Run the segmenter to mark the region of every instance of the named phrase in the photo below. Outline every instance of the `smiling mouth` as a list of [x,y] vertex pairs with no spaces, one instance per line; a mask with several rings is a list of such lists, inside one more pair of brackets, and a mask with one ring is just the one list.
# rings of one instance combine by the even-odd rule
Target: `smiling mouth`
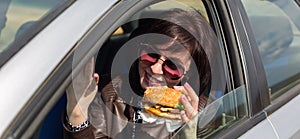
[[152,86],[166,86],[166,82],[164,81],[162,81],[158,79],[154,76],[149,74],[149,73],[145,71],[144,77],[147,85]]

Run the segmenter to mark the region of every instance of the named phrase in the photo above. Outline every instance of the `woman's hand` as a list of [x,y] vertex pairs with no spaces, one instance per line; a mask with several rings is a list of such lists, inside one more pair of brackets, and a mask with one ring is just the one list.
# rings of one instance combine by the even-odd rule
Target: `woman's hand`
[[74,125],[78,125],[82,123],[87,120],[88,116],[88,108],[95,96],[99,87],[97,86],[99,79],[99,75],[95,73],[93,73],[94,65],[94,58],[93,58],[79,71],[78,75],[74,76],[73,76],[71,84],[68,86],[66,91],[67,93],[67,115],[69,119],[69,122],[73,124]]
[[197,115],[198,111],[198,107],[199,99],[196,93],[191,86],[187,83],[185,83],[183,87],[175,86],[173,87],[176,89],[182,92],[183,94],[180,99],[180,101],[183,105],[185,109],[181,111],[180,112],[181,118],[183,122],[183,123],[187,123],[189,121],[196,115]]
[[182,130],[180,133],[180,138],[183,138],[196,139],[197,131],[196,133],[197,126],[197,122],[198,118],[195,118],[198,112],[198,108],[199,98],[198,96],[191,86],[187,83],[185,83],[184,86],[174,86],[174,88],[182,92],[183,94],[181,98],[180,97],[180,102],[184,105],[185,109],[180,111],[181,118],[183,123],[187,124]]

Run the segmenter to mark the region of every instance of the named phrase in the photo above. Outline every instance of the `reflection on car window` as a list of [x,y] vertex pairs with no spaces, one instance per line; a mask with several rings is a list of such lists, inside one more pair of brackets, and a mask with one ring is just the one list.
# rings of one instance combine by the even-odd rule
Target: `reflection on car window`
[[49,1],[27,0],[1,0],[0,3],[0,67],[5,63],[24,46],[39,32],[53,20],[59,14],[67,7],[75,1],[71,0],[59,0]]
[[246,117],[248,114],[247,105],[246,94],[246,90],[244,85],[243,85],[228,93],[227,94],[208,105],[205,109],[198,113],[198,115],[191,121],[187,124],[175,134],[175,137],[184,138],[188,138],[188,135],[182,136],[186,129],[187,129],[192,125],[196,123],[197,123],[197,128],[201,129],[200,132],[203,132],[196,138],[213,138],[215,134],[216,133],[222,129],[230,126]]
[[[6,17],[6,20],[2,20],[0,21],[3,26],[5,24],[4,28],[1,28],[0,49],[1,50],[5,49],[9,44],[13,42],[15,38],[18,33],[22,32],[22,28],[20,27],[27,28],[33,24],[33,22],[38,20],[44,15],[60,1],[56,0],[58,1],[41,1],[33,0],[29,1],[19,0],[11,0],[11,2],[10,3],[6,3],[7,11],[2,12],[6,14],[4,15],[0,15],[2,19]],[[0,3],[4,8],[4,4]]]
[[169,2],[162,2],[158,4],[156,4],[149,6],[150,9],[161,10],[165,10],[169,8],[171,8],[175,6],[179,7],[178,3],[181,3],[182,5],[183,6],[179,8],[185,8],[185,6],[188,6],[196,10],[202,14],[202,15],[208,19],[207,16],[206,10],[202,2],[200,2],[197,0],[177,0],[175,5],[175,3],[173,3],[173,4]]
[[299,16],[300,9],[298,5],[292,0],[280,0],[273,2],[269,1],[251,0],[242,0],[250,21],[251,26],[261,55],[266,73],[268,83],[271,93],[271,97],[275,98],[282,93],[278,91],[286,87],[290,87],[299,79],[300,67],[300,60],[299,62],[300,54],[300,14]]

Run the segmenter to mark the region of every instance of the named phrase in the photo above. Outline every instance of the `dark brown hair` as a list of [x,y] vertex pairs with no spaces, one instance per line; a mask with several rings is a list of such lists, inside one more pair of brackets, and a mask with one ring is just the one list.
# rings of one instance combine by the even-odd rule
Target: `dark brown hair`
[[[190,67],[191,70],[196,69],[193,71],[188,71],[187,75],[185,80],[189,82],[192,87],[200,87],[195,89],[199,89],[199,93],[198,95],[202,94],[205,90],[210,88],[211,76],[211,69],[208,56],[211,56],[210,48],[214,47],[216,40],[214,32],[211,27],[203,16],[199,13],[195,11],[186,11],[179,9],[175,9],[170,11],[166,12],[159,17],[155,19],[154,18],[148,19],[142,19],[142,25],[131,37],[147,33],[156,33],[168,36],[174,39],[172,40],[160,40],[156,41],[151,40],[151,43],[170,45],[174,42],[178,42],[187,49],[190,53],[192,58],[195,63],[196,67]],[[199,77],[195,77],[195,72],[198,72]],[[203,50],[205,46],[207,49]]]

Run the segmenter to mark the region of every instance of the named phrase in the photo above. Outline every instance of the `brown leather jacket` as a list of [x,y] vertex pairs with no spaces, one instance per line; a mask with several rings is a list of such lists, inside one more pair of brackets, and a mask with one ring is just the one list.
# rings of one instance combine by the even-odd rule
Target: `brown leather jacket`
[[[67,129],[64,124],[64,138],[79,139],[109,138],[140,138],[144,139],[153,138],[171,138],[174,133],[169,133],[166,129],[166,124],[142,123],[137,123],[133,122],[134,118],[135,109],[139,101],[142,97],[137,95],[136,93],[128,93],[133,92],[128,82],[129,81],[125,82],[123,77],[118,76],[111,80],[108,78],[101,77],[102,85],[101,90],[96,96],[89,108],[89,118],[91,125],[84,129],[80,131],[76,132],[72,132]],[[202,110],[205,106],[207,101],[206,97],[200,97],[199,109]],[[140,90],[141,93],[144,90]]]

